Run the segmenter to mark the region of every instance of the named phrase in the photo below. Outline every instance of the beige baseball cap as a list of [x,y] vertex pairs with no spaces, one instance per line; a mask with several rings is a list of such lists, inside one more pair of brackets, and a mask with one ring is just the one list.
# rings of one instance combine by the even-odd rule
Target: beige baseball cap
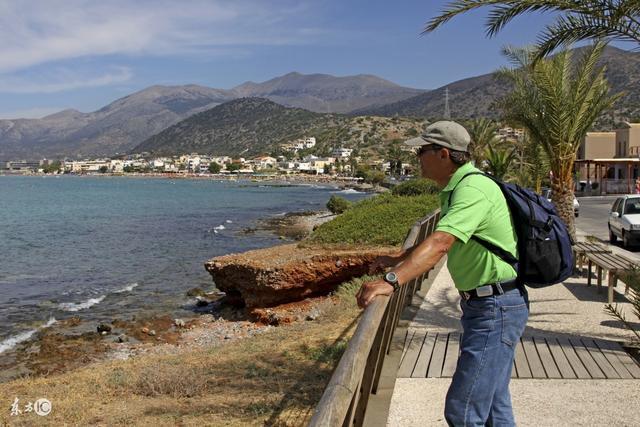
[[433,123],[427,127],[423,133],[418,137],[405,141],[405,144],[413,147],[417,147],[427,145],[434,144],[451,149],[451,150],[467,152],[470,141],[470,135],[464,127],[458,123],[453,121],[439,121]]

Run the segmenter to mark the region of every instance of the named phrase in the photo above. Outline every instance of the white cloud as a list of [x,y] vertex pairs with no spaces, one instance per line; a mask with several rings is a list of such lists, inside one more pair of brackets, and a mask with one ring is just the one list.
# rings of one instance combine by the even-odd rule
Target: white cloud
[[63,110],[63,108],[57,107],[35,107],[29,109],[10,111],[5,111],[7,112],[0,111],[0,119],[17,119],[21,118],[25,119],[36,118],[41,118],[55,113]]
[[292,0],[277,0],[270,2],[258,0],[137,0],[31,0],[27,8],[21,0],[0,0],[0,73],[12,72],[48,62],[75,58],[118,54],[133,55],[159,55],[214,51],[249,45],[276,45],[299,44],[329,36],[327,32],[305,24],[311,21],[314,14],[309,3]]
[[105,86],[129,81],[133,75],[132,71],[126,67],[113,67],[111,71],[98,75],[89,75],[66,69],[49,70],[44,77],[31,75],[27,76],[4,75],[0,75],[0,93],[18,93],[22,94],[41,93],[53,93],[83,88]]

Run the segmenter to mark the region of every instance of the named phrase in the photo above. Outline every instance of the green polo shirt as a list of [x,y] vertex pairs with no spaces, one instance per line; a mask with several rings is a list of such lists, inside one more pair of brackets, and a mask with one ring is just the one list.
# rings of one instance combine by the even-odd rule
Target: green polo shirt
[[517,257],[516,235],[506,201],[499,187],[487,177],[476,175],[468,176],[456,188],[449,207],[448,200],[451,192],[465,174],[478,171],[470,162],[458,168],[440,194],[441,218],[435,230],[453,234],[457,239],[449,251],[447,265],[457,289],[463,291],[470,290],[482,285],[511,279],[518,275],[511,266],[470,238],[474,235],[508,251]]

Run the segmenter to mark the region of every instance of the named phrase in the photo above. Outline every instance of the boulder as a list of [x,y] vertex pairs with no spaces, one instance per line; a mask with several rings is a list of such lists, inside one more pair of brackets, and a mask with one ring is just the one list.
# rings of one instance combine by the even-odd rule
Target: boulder
[[248,309],[269,307],[301,300],[305,298],[327,294],[335,290],[338,285],[351,279],[369,273],[370,264],[379,256],[389,254],[398,248],[381,247],[348,249],[300,247],[296,244],[288,244],[273,247],[217,257],[205,263],[205,267],[212,276],[217,288],[226,293],[226,302],[240,306],[245,305]]

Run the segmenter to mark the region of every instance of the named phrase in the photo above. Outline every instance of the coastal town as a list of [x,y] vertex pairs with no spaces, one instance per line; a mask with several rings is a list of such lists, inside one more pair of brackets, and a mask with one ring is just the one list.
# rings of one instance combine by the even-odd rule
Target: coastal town
[[[31,160],[15,160],[0,163],[0,174],[34,174],[41,173],[64,174],[119,174],[138,173],[168,175],[207,175],[212,174],[233,176],[244,175],[327,175],[352,176],[357,175],[358,169],[373,170],[395,175],[411,175],[416,167],[409,160],[412,156],[412,150],[407,147],[401,147],[402,153],[399,159],[369,158],[354,154],[354,149],[339,144],[332,148],[328,156],[319,156],[312,154],[317,143],[316,137],[305,137],[280,145],[278,152],[282,154],[276,156],[264,155],[251,158],[193,153],[170,156],[154,156],[149,153],[130,154],[121,156],[75,160],[67,159],[59,160],[43,159],[35,161]],[[497,137],[502,141],[516,141],[523,137],[524,131],[505,126],[498,130]]]
[[[53,161],[46,159],[35,161],[22,160],[5,162],[0,169],[6,173],[56,173],[91,174],[108,173],[113,174],[136,173],[180,174],[234,174],[238,175],[257,174],[305,174],[316,175],[342,173],[352,173],[356,166],[363,161],[360,157],[352,156],[353,148],[335,147],[330,156],[321,157],[310,154],[298,156],[299,151],[311,149],[316,145],[316,137],[306,137],[282,146],[282,151],[288,154],[275,157],[265,155],[252,158],[210,155],[194,153],[171,156],[154,157],[146,153],[126,155],[112,158],[100,158],[94,159]],[[389,169],[390,162],[374,161],[366,165],[385,171]],[[409,169],[408,163],[402,166]]]

